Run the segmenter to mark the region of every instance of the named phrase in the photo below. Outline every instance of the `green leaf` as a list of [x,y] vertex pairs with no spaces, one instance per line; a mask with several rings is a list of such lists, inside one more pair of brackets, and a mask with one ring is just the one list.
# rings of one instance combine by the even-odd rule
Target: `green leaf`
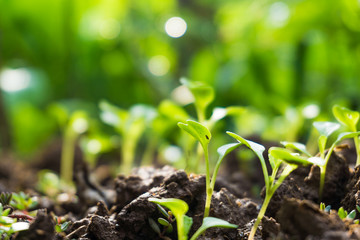
[[325,203],[321,202],[320,205],[320,210],[323,211],[324,211],[326,206],[325,207]]
[[259,158],[263,158],[263,152],[265,151],[265,147],[259,144],[249,140],[247,140],[232,132],[228,131],[226,133],[237,140],[239,142],[243,144],[252,150]]
[[170,216],[169,215],[166,210],[162,207],[160,206],[162,205],[157,204],[157,207],[160,212],[161,212],[168,220]]
[[199,236],[205,231],[209,228],[215,227],[228,228],[237,228],[238,226],[234,224],[230,224],[230,223],[224,220],[213,217],[205,217],[202,224],[200,227],[194,234],[191,238],[190,240],[194,240]]
[[214,100],[215,94],[214,89],[210,86],[202,82],[192,82],[183,78],[180,80],[181,84],[185,85],[191,92],[193,94],[195,101],[195,107],[200,109],[198,110],[205,111],[208,105]]
[[197,140],[198,140],[204,149],[207,149],[207,147],[209,143],[211,138],[211,134],[209,130],[203,125],[195,121],[189,120],[187,120],[186,123],[179,122],[178,125],[180,128],[187,132]]
[[349,138],[353,138],[360,135],[360,131],[356,132],[344,132],[339,134],[335,142],[333,143],[336,144],[337,144],[343,140]]
[[193,223],[193,219],[192,218],[185,215],[184,216],[184,231],[183,229],[184,236],[186,236],[187,237]]
[[310,157],[311,157],[311,155],[307,150],[305,145],[301,143],[296,142],[292,142],[282,141],[281,143],[284,147],[289,148],[291,148],[300,152]]
[[325,207],[325,212],[330,213],[331,209],[331,205],[329,205]]
[[300,156],[300,155],[296,153],[292,153],[290,150],[283,148],[275,147],[271,147],[269,150],[269,155],[273,156],[275,158],[280,159],[285,162],[289,164],[302,165],[307,165],[311,164],[307,159],[306,157]]
[[170,225],[170,224],[166,219],[162,218],[159,218],[157,219],[158,223],[159,223],[164,226],[166,226],[166,227]]
[[347,214],[347,210],[346,212],[343,207],[340,207],[338,210],[338,214],[340,218],[341,219],[342,219],[346,218]]
[[148,218],[148,221],[150,226],[154,231],[155,232],[158,234],[162,233],[161,232],[160,228],[159,227],[156,223],[152,218]]
[[184,109],[177,105],[173,102],[168,100],[165,100],[161,102],[158,108],[159,112],[163,115],[170,119],[172,119],[175,121],[187,121],[185,120],[189,118],[189,116]]
[[358,205],[356,205],[356,208],[359,213],[360,213],[360,206]]
[[348,219],[352,219],[353,220],[354,219],[356,215],[356,212],[357,211],[353,210],[345,217]]
[[159,204],[169,209],[175,217],[176,218],[178,233],[178,239],[181,240],[186,240],[188,235],[184,234],[187,229],[189,223],[189,219],[185,218],[184,217],[186,213],[188,210],[188,206],[186,202],[182,200],[173,198],[158,199],[156,198],[149,198],[148,201]]
[[239,146],[242,144],[240,143],[229,143],[231,144],[226,144],[222,146],[217,149],[217,153],[219,154],[219,159],[222,159],[231,152]]
[[313,125],[322,136],[328,137],[335,131],[340,127],[340,124],[332,122],[321,122],[317,121],[319,122],[314,122]]
[[350,128],[350,130],[355,132],[356,130],[356,126],[358,122],[360,116],[359,112],[355,111],[351,111],[351,110],[344,107],[338,106],[340,105],[335,105],[332,109],[334,115],[337,120],[341,123],[349,128]]
[[265,160],[263,156],[263,152],[265,151],[265,147],[257,143],[247,140],[236,134],[232,132],[228,131],[226,133],[230,136],[234,138],[239,142],[243,144],[249,148],[256,154],[259,159],[260,160],[264,176],[264,179],[266,188],[268,188],[270,187],[269,176],[267,169]]

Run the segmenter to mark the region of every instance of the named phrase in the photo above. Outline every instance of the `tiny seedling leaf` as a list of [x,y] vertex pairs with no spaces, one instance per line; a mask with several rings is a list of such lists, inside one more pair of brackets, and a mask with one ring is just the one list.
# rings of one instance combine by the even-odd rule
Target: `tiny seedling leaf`
[[296,142],[292,142],[282,141],[281,143],[284,147],[293,149],[298,151],[310,157],[311,155],[307,150],[305,145],[301,143]]
[[351,111],[351,110],[344,107],[338,106],[340,105],[335,105],[332,109],[334,115],[337,120],[341,123],[349,128],[350,128],[351,131],[356,131],[356,126],[358,122],[360,114],[356,111]]
[[158,234],[162,233],[161,232],[160,228],[159,227],[155,221],[151,218],[148,218],[148,221],[150,226],[154,231],[155,232]]
[[195,99],[195,105],[203,111],[205,110],[210,103],[214,100],[215,94],[214,89],[210,86],[204,83],[200,82],[192,82],[183,78],[180,80],[181,84],[185,85],[191,92],[193,95]]
[[347,219],[351,219],[351,220],[355,219],[356,213],[355,209],[354,211],[353,209],[346,217]]
[[259,144],[243,138],[236,134],[229,131],[226,132],[226,133],[237,140],[239,142],[245,145],[253,151],[259,158],[263,158],[263,152],[265,151],[265,147]]
[[327,205],[329,206],[326,206],[324,211],[328,213],[330,213],[331,209],[331,205]]
[[[186,240],[187,238],[187,232],[185,235],[184,232],[189,230],[187,228],[190,223],[188,218],[184,217],[186,213],[188,210],[188,206],[186,202],[182,200],[173,198],[157,199],[159,198],[149,198],[148,201],[159,204],[169,209],[175,217],[176,218],[178,233],[178,239],[181,240]],[[192,224],[192,219],[191,222]]]
[[156,204],[159,211],[168,219],[170,217],[168,213],[161,205],[157,204]]
[[326,206],[325,207],[325,203],[321,202],[320,205],[320,210],[323,211],[324,211]]
[[342,219],[346,218],[347,214],[348,216],[347,211],[345,211],[343,207],[340,207],[338,210],[338,217],[339,215],[340,219]]
[[340,124],[332,122],[325,122],[327,121],[322,122],[318,121],[319,122],[314,122],[313,125],[322,136],[328,137],[340,127]]
[[205,217],[202,224],[200,227],[194,234],[191,238],[190,240],[194,240],[199,236],[205,231],[209,228],[215,227],[228,228],[237,228],[238,226],[234,224],[230,224],[230,223],[224,220],[218,218],[212,217]]
[[240,143],[229,143],[231,144],[226,144],[222,146],[217,149],[217,153],[219,154],[219,159],[222,159],[228,154],[242,144]]
[[336,144],[337,144],[343,140],[347,138],[353,138],[360,135],[360,131],[356,132],[344,132],[339,134],[335,142],[333,143]]
[[360,206],[358,205],[356,205],[356,208],[359,213],[360,213]]
[[185,215],[184,214],[184,219],[183,217],[184,223],[184,227],[183,232],[184,236],[186,236],[187,237],[193,223],[193,219],[192,218]]
[[294,153],[293,154],[290,150],[283,148],[275,147],[271,147],[269,150],[269,155],[273,156],[275,158],[280,159],[289,164],[302,165],[309,165],[310,163],[311,162],[307,161],[307,158],[299,155],[300,154]]
[[157,222],[164,226],[166,226],[166,227],[170,225],[170,224],[166,219],[162,218],[158,218],[157,220],[159,221]]
[[203,125],[195,121],[189,120],[187,120],[186,123],[179,122],[178,125],[180,128],[187,132],[197,140],[199,141],[204,149],[206,149],[208,144],[209,144],[211,138],[211,134],[209,130]]

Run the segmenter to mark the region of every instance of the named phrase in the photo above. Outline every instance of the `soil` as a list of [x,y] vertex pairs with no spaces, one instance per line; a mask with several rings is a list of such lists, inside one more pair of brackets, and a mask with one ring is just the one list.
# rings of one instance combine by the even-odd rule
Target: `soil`
[[[42,168],[41,161],[31,167],[17,162],[8,157],[0,162],[0,192],[8,192],[26,190],[29,194],[38,196],[37,216],[31,221],[30,229],[14,235],[12,239],[23,240],[54,239],[109,240],[126,239],[131,240],[154,239],[178,239],[175,224],[174,231],[163,236],[156,233],[149,224],[150,219],[156,220],[162,216],[156,205],[148,201],[148,197],[165,198],[176,198],[184,200],[189,206],[188,216],[193,218],[193,224],[189,234],[190,237],[201,225],[205,202],[205,176],[187,173],[169,166],[156,167],[141,167],[136,169],[129,175],[120,175],[112,179],[103,175],[107,166],[100,166],[95,170],[90,171],[79,155],[74,176],[77,189],[76,196],[65,196],[63,201],[51,199],[38,193],[35,188],[37,168]],[[360,225],[350,220],[340,220],[336,210],[342,206],[349,212],[360,205],[360,167],[352,168],[354,151],[346,146],[340,146],[334,152],[328,164],[322,202],[334,209],[327,213],[319,209],[319,167],[301,167],[292,172],[276,192],[262,221],[254,239],[330,239],[360,239]],[[210,211],[210,216],[219,218],[238,225],[238,229],[211,228],[198,238],[202,240],[213,239],[246,239],[257,216],[262,200],[253,196],[251,191],[253,180],[245,173],[234,167],[229,166],[224,168],[216,183]],[[71,224],[63,233],[56,233],[54,229],[56,223],[52,214],[65,217]],[[263,175],[258,164],[258,175]],[[101,172],[100,176],[93,175]]]

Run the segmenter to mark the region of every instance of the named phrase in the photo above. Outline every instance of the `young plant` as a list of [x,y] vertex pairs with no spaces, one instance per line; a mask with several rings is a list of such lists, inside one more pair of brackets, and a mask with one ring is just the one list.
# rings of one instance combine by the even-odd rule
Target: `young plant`
[[101,101],[99,105],[101,111],[101,116],[102,121],[114,127],[119,134],[122,138],[121,154],[122,160],[121,166],[120,170],[124,173],[129,173],[132,167],[135,157],[135,151],[138,143],[146,128],[148,123],[156,116],[156,112],[153,108],[143,105],[135,105],[128,111],[117,107],[105,101]]
[[172,224],[175,220],[174,216],[172,215],[171,211],[167,212],[161,205],[157,204],[157,207],[161,213],[162,213],[165,218],[158,218],[157,220],[159,224],[163,226],[163,230],[161,231],[159,227],[155,221],[151,218],[148,219],[150,225],[155,232],[158,233],[158,234],[160,238],[165,240],[169,240],[169,238],[165,236],[166,233],[170,233],[173,231],[173,227]]
[[[182,200],[173,198],[164,199],[150,198],[148,200],[151,202],[159,204],[167,208],[171,211],[175,218],[177,223],[178,240],[187,240],[189,232],[193,222],[192,218],[185,215],[188,210],[188,206],[186,202]],[[203,219],[203,223],[190,239],[190,240],[194,240],[198,237],[205,231],[209,228],[213,227],[232,228],[237,228],[237,225],[231,224],[226,221],[216,218],[211,217],[207,217]]]
[[[334,115],[337,120],[344,125],[349,128],[351,132],[357,132],[357,125],[359,120],[360,114],[360,113],[356,111],[352,111],[344,107],[338,106],[340,105],[334,105],[332,109]],[[356,136],[352,139],[354,139],[354,144],[356,149],[357,157],[356,166],[360,164],[360,151],[359,138],[360,137]]]
[[194,98],[194,102],[197,114],[198,120],[200,123],[204,123],[206,118],[206,110],[210,103],[214,100],[215,94],[215,93],[214,89],[210,86],[202,82],[199,82],[189,81],[183,78],[179,81],[190,90]]
[[61,155],[60,178],[65,185],[72,185],[73,175],[74,155],[76,142],[79,136],[83,133],[88,129],[88,119],[87,114],[83,111],[76,111],[71,114],[68,123],[66,124],[64,132],[62,150]]
[[27,230],[29,229],[30,223],[26,222],[17,222],[17,218],[9,216],[11,210],[10,208],[4,209],[3,205],[0,202],[0,238],[4,240],[7,240],[12,239],[12,235],[17,232]]
[[[275,147],[269,148],[269,159],[272,170],[271,176],[269,175],[263,155],[265,148],[259,144],[245,139],[236,134],[231,132],[227,132],[227,134],[236,139],[240,143],[246,146],[252,150],[257,156],[260,160],[264,176],[265,186],[265,198],[256,220],[247,239],[252,240],[254,237],[258,226],[264,216],[269,203],[271,199],[275,192],[288,175],[300,165],[307,165],[311,164],[306,157],[301,156],[296,153],[294,153],[287,149]],[[278,177],[278,172],[281,166],[282,164],[284,167]]]
[[208,149],[208,145],[210,141],[211,137],[211,133],[206,127],[199,123],[191,120],[187,120],[186,123],[179,122],[178,125],[180,128],[187,132],[197,140],[199,141],[203,149],[206,165],[206,197],[204,213],[204,218],[209,216],[211,201],[216,179],[220,165],[224,158],[228,154],[239,146],[241,144],[235,143],[237,144],[227,144],[220,147],[217,151],[219,155],[219,158],[214,169],[213,175],[211,179],[210,174],[209,158]]
[[314,122],[313,125],[318,131],[320,135],[318,139],[318,143],[320,155],[320,157],[314,157],[310,158],[314,164],[318,165],[320,169],[320,175],[319,196],[319,200],[323,199],[322,198],[323,190],[325,181],[326,169],[329,160],[331,155],[337,144],[338,144],[342,141],[347,138],[357,138],[360,134],[360,132],[346,132],[340,133],[327,152],[325,151],[328,138],[331,134],[337,130],[340,126],[339,124],[330,122]]

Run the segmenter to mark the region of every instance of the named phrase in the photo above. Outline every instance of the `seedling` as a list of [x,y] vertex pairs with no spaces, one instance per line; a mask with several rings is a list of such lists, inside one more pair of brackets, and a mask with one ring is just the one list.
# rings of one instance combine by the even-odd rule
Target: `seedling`
[[[259,144],[243,138],[236,134],[231,132],[227,132],[227,134],[236,139],[240,143],[246,146],[252,150],[257,156],[260,160],[264,176],[266,195],[263,203],[256,220],[247,239],[252,240],[254,237],[258,226],[264,216],[269,203],[273,195],[278,188],[288,175],[300,165],[307,165],[311,164],[306,157],[301,156],[296,153],[294,153],[287,149],[275,147],[269,148],[269,159],[272,170],[271,176],[269,175],[263,155],[264,150],[265,152],[265,147]],[[278,172],[281,166],[282,164],[284,167],[282,171],[278,177]]]
[[10,214],[11,209],[10,208],[4,209],[3,205],[0,202],[0,235],[1,239],[6,240],[12,239],[12,235],[17,232],[25,230],[28,230],[30,225],[28,222],[17,222],[17,218],[15,217],[10,217],[9,212]]
[[173,216],[171,211],[167,212],[161,205],[157,204],[157,207],[161,213],[162,213],[165,218],[158,218],[157,221],[159,224],[163,226],[163,230],[161,231],[159,227],[155,221],[151,218],[148,219],[150,225],[155,232],[158,233],[158,234],[160,238],[165,240],[169,240],[169,238],[165,236],[166,233],[170,233],[173,231],[173,227],[172,224],[175,220],[174,216]]
[[0,195],[0,203],[4,206],[5,206],[9,205],[12,198],[12,193],[4,192],[3,191]]
[[[159,204],[167,208],[171,211],[175,218],[177,223],[178,240],[187,240],[189,236],[187,236],[189,232],[193,222],[192,218],[185,215],[188,210],[188,206],[186,202],[182,200],[173,198],[164,199],[150,198],[148,200],[151,202]],[[198,237],[205,231],[209,228],[213,227],[232,228],[237,228],[237,225],[231,224],[226,221],[216,218],[211,217],[207,217],[203,219],[203,223],[190,239],[190,240],[194,240]]]
[[184,85],[190,90],[194,97],[194,102],[198,118],[199,123],[204,123],[206,118],[206,110],[210,103],[214,100],[215,94],[215,93],[214,89],[210,86],[202,82],[197,82],[189,81],[183,78],[179,81]]
[[148,123],[156,116],[156,112],[153,108],[143,105],[135,105],[131,107],[129,111],[119,108],[105,101],[101,101],[99,105],[101,110],[101,119],[106,123],[114,127],[121,136],[122,140],[121,152],[122,160],[121,171],[125,173],[129,173],[132,167],[134,160],[135,156],[135,152],[138,142],[143,134],[145,130]]
[[330,213],[331,209],[331,205],[327,205],[326,207],[325,203],[322,203],[321,201],[320,206],[320,210],[321,210],[327,213]]
[[314,122],[313,125],[318,131],[320,135],[318,139],[318,143],[320,155],[320,157],[313,157],[308,160],[313,160],[313,163],[319,166],[320,170],[320,179],[319,194],[319,198],[321,201],[325,180],[326,168],[331,155],[333,151],[337,144],[338,144],[342,141],[347,138],[357,138],[360,134],[360,132],[346,132],[340,133],[327,152],[327,154],[325,151],[328,138],[331,134],[337,130],[340,126],[339,124],[330,122]]
[[208,147],[211,137],[211,133],[206,127],[199,123],[191,120],[187,120],[185,124],[180,122],[179,121],[178,126],[199,141],[203,149],[206,165],[206,199],[204,213],[204,218],[209,216],[210,206],[215,183],[218,171],[221,163],[225,156],[241,144],[228,144],[223,146],[218,149],[219,158],[215,167],[211,181],[210,180],[210,173],[209,160]]
[[13,193],[12,195],[12,199],[10,203],[10,205],[16,209],[21,210],[19,211],[29,210],[35,207],[38,203],[38,202],[34,200],[35,199],[22,192],[18,192],[20,193]]
[[74,155],[76,142],[80,134],[84,133],[88,128],[88,118],[86,113],[82,111],[75,111],[70,117],[68,122],[65,127],[63,139],[63,143],[61,157],[60,178],[64,184],[68,185],[72,185],[73,175]]
[[55,228],[55,232],[60,233],[65,232],[69,226],[71,222],[69,221],[65,221],[65,219],[57,216],[54,216],[55,224],[56,222]]
[[[350,129],[351,132],[357,132],[357,124],[359,120],[360,114],[360,113],[356,111],[352,111],[344,107],[338,106],[340,105],[335,105],[332,110],[335,117],[338,121]],[[357,157],[356,166],[360,164],[360,153],[359,138],[358,136],[354,136],[354,144],[356,149]]]

